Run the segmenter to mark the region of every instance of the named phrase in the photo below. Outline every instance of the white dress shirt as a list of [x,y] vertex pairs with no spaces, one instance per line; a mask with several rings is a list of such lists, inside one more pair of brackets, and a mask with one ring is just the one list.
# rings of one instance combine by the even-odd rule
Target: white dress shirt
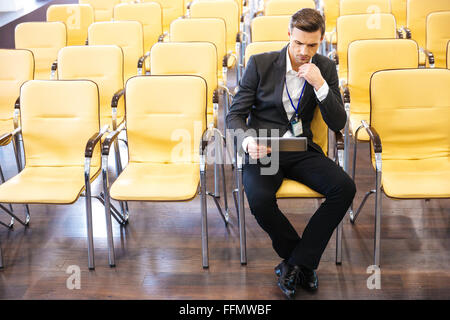
[[[292,67],[289,55],[289,50],[286,50],[286,82],[283,89],[282,100],[283,105],[287,115],[288,119],[291,119],[295,112],[294,108],[292,106],[288,95],[286,89],[286,85],[288,86],[289,94],[295,107],[297,106],[305,79],[297,77],[297,71],[292,70]],[[323,101],[327,96],[329,91],[329,87],[326,80],[320,89],[318,90],[313,89],[319,101]],[[247,146],[249,141],[254,138],[249,136],[243,140],[242,145],[243,149],[247,152]],[[291,137],[293,136],[292,132],[289,129],[282,137]],[[301,101],[298,112],[300,115],[302,106]],[[312,58],[309,62],[311,63]]]

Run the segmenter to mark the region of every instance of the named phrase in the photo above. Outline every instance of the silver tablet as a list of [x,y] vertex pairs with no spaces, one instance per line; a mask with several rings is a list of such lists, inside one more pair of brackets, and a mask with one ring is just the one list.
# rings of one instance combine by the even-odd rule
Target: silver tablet
[[286,138],[280,137],[256,137],[256,143],[272,147],[272,152],[277,150],[280,152],[288,152],[307,151],[307,137],[290,137]]

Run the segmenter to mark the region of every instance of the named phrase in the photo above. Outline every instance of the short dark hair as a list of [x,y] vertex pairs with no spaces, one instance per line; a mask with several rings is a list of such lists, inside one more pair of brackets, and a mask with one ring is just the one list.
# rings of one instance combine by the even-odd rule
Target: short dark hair
[[325,22],[321,14],[316,9],[308,8],[303,8],[295,13],[291,18],[289,27],[292,32],[294,27],[306,32],[314,32],[320,29],[322,37],[325,32]]

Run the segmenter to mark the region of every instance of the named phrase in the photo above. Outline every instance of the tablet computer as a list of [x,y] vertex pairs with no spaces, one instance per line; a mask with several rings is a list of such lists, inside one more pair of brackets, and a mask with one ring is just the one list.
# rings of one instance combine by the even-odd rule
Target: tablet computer
[[290,152],[307,151],[307,137],[257,137],[255,139],[258,144],[266,145],[271,147],[273,152],[277,150],[280,152]]

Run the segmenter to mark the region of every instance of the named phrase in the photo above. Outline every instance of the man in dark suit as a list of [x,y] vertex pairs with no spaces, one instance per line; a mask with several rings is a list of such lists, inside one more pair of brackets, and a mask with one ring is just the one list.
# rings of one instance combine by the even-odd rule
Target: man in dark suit
[[[290,298],[295,296],[297,285],[314,292],[318,287],[318,279],[315,270],[334,230],[343,218],[354,197],[356,190],[353,180],[334,162],[325,155],[319,146],[312,142],[313,135],[310,128],[316,106],[318,106],[325,122],[332,131],[340,131],[346,124],[346,115],[340,94],[336,67],[333,61],[317,53],[324,34],[325,26],[323,18],[316,10],[304,8],[292,16],[288,30],[289,44],[280,51],[270,52],[251,56],[226,119],[228,128],[243,132],[238,140],[242,141],[242,146],[247,155],[243,170],[243,183],[251,211],[258,223],[270,236],[275,251],[283,260],[275,269],[280,289]],[[324,195],[326,199],[310,219],[301,237],[277,206],[276,193],[284,177],[298,181]],[[261,174],[261,170],[264,166],[262,159],[271,153],[270,147],[256,143],[255,134],[262,129],[269,129],[269,134],[287,137],[297,136],[308,137],[308,150],[300,152],[280,152],[278,171],[272,175]]]

